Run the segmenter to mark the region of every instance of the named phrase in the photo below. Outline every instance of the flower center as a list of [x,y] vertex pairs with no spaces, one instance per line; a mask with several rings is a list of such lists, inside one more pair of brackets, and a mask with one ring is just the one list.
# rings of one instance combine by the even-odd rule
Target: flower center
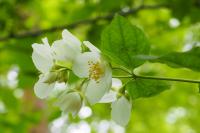
[[93,61],[88,61],[89,69],[89,78],[94,80],[98,83],[100,78],[103,74],[104,73],[102,68],[99,62],[94,63]]

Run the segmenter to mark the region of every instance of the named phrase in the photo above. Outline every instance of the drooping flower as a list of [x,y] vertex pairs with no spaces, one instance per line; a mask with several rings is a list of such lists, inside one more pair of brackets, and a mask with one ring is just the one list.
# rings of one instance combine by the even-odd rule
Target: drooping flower
[[[112,103],[111,106],[112,110],[111,111],[111,115],[113,120],[120,125],[123,126],[127,125],[130,118],[131,112],[131,103],[124,95],[120,93],[120,89],[123,89],[123,85],[121,80],[116,78],[112,78],[112,90],[111,90],[102,97],[99,103]],[[123,96],[120,96],[121,95]]]
[[128,123],[130,119],[131,113],[131,109],[132,105],[131,102],[127,101],[129,100],[125,98],[127,97],[121,96],[119,99],[112,103],[111,108],[112,108],[111,112],[111,116],[114,121],[118,124],[122,126],[126,126]]
[[82,99],[79,93],[74,91],[75,92],[68,92],[70,91],[62,93],[59,97],[58,97],[56,105],[64,112],[62,113],[72,113],[73,117],[74,116],[78,113],[81,108],[82,104]]
[[112,89],[103,96],[99,102],[100,103],[109,103],[113,102],[117,100],[117,95],[119,90],[122,86],[122,81],[121,80],[116,78],[112,78],[112,88],[111,86]]
[[112,77],[112,72],[111,68],[109,64],[104,58],[101,54],[100,50],[98,49],[88,41],[83,41],[84,45],[88,47],[90,51],[91,52],[85,52],[77,56],[74,62],[72,69],[73,71],[78,77],[83,78],[87,78],[89,79],[85,92],[86,97],[90,104],[94,104],[98,102],[103,96],[106,92],[108,92],[111,87]]

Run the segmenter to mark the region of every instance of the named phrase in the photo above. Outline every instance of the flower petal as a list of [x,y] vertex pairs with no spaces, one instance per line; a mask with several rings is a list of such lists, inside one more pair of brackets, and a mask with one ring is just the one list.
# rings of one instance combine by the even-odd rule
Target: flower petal
[[55,41],[52,46],[53,51],[54,51],[56,61],[57,60],[62,62],[66,62],[63,64],[68,64],[68,66],[72,66],[71,65],[73,61],[76,57],[78,55],[81,53],[81,42],[73,35],[67,30],[63,30],[62,35],[63,39]]
[[74,92],[69,92],[71,93],[66,92],[64,93],[63,93],[59,96],[58,100],[59,101],[55,104],[60,107],[60,108],[64,113],[68,113],[70,112],[74,115],[76,115],[79,111],[82,105],[82,100],[79,94],[80,93]]
[[45,98],[51,93],[54,88],[55,83],[50,84],[46,83],[44,83],[45,78],[46,79],[45,75],[40,75],[38,82],[36,83],[34,87],[34,91],[37,97],[41,98],[41,99]]
[[78,40],[80,39],[78,39],[66,29],[64,31],[63,29],[62,35],[63,41],[64,39],[67,43],[68,41],[68,44],[72,44],[78,47],[81,47],[81,42]]
[[88,77],[89,77],[89,69],[90,67],[88,62],[93,61],[91,62],[95,62],[99,61],[100,57],[101,56],[97,53],[93,52],[86,52],[82,54],[81,54],[78,56],[77,57],[74,62],[72,69],[75,74],[79,77],[81,78]]
[[101,98],[102,99],[98,102],[101,103],[108,103],[116,101],[117,100],[116,96],[117,98],[117,93],[113,91],[111,91],[107,93]]
[[131,103],[123,96],[116,101],[112,103],[111,108],[112,106],[111,115],[112,119],[118,124],[122,126],[126,126],[128,123],[130,119],[131,113]]
[[108,66],[106,66],[105,71],[105,75],[101,78],[99,82],[97,82],[94,80],[90,80],[86,89],[86,90],[85,94],[90,104],[94,104],[100,101],[101,99],[105,94],[105,93],[109,91],[111,87],[112,77],[112,72],[110,67]]
[[91,52],[95,52],[100,53],[101,51],[91,43],[88,41],[84,41],[83,44],[87,46],[90,50]]
[[51,48],[48,42],[47,38],[44,38],[42,39],[43,43],[44,44],[40,44],[36,43],[32,44],[33,51],[38,53],[39,54],[40,54],[46,57],[50,57],[48,56],[52,57],[51,52]]
[[116,78],[112,78],[112,88],[116,90],[117,92],[122,86],[122,81],[120,79]]
[[77,47],[76,45],[72,44],[69,42],[67,42],[63,40],[58,40],[54,42],[52,46],[52,49],[55,55],[55,59],[60,61],[71,62],[73,61],[75,57],[81,53],[81,47]]
[[108,62],[104,60],[105,69],[105,73],[104,78],[105,76],[106,84],[108,85],[107,90],[107,92],[109,92],[112,86],[112,70],[110,66],[110,64],[108,64]]
[[37,69],[43,73],[45,73],[49,71],[53,65],[53,59],[51,51],[51,49],[46,38],[44,39],[43,40],[44,44],[38,44],[36,43],[32,45],[33,50],[32,57],[33,62]]

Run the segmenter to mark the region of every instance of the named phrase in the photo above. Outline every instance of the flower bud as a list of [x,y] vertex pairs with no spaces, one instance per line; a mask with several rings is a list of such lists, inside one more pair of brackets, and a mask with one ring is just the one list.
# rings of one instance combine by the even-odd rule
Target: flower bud
[[79,93],[77,92],[68,92],[61,94],[62,95],[58,98],[58,102],[55,104],[65,113],[72,113],[73,116],[77,114],[79,111],[82,105],[82,99]]
[[46,74],[45,75],[43,83],[47,83],[50,84],[56,81],[57,79],[57,73],[55,72],[50,72]]

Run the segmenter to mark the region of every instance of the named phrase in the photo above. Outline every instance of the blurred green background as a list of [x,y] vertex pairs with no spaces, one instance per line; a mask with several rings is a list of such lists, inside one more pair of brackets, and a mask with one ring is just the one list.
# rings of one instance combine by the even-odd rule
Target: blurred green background
[[[149,98],[141,98],[134,101],[131,121],[128,126],[124,128],[117,125],[110,120],[110,104],[98,104],[92,107],[86,107],[82,108],[78,116],[74,119],[64,114],[62,117],[59,109],[54,106],[54,97],[47,100],[41,100],[36,97],[33,92],[33,85],[38,79],[38,72],[33,65],[31,57],[32,50],[31,45],[36,42],[40,43],[42,37],[48,37],[50,43],[57,39],[61,39],[61,33],[62,29],[67,28],[78,37],[82,40],[89,40],[98,47],[100,44],[100,36],[102,31],[109,23],[112,17],[116,13],[120,13],[126,16],[132,24],[136,25],[145,31],[151,43],[151,55],[161,55],[173,51],[187,51],[194,45],[200,45],[200,0],[0,0],[0,133],[44,133],[48,132],[57,133],[135,133],[200,133],[200,98],[197,85],[185,83],[172,83],[171,89],[164,92],[157,96]],[[174,69],[162,64],[156,63],[146,63],[137,69],[144,73],[155,74],[163,76],[196,79],[200,79],[200,74],[187,69]]]

